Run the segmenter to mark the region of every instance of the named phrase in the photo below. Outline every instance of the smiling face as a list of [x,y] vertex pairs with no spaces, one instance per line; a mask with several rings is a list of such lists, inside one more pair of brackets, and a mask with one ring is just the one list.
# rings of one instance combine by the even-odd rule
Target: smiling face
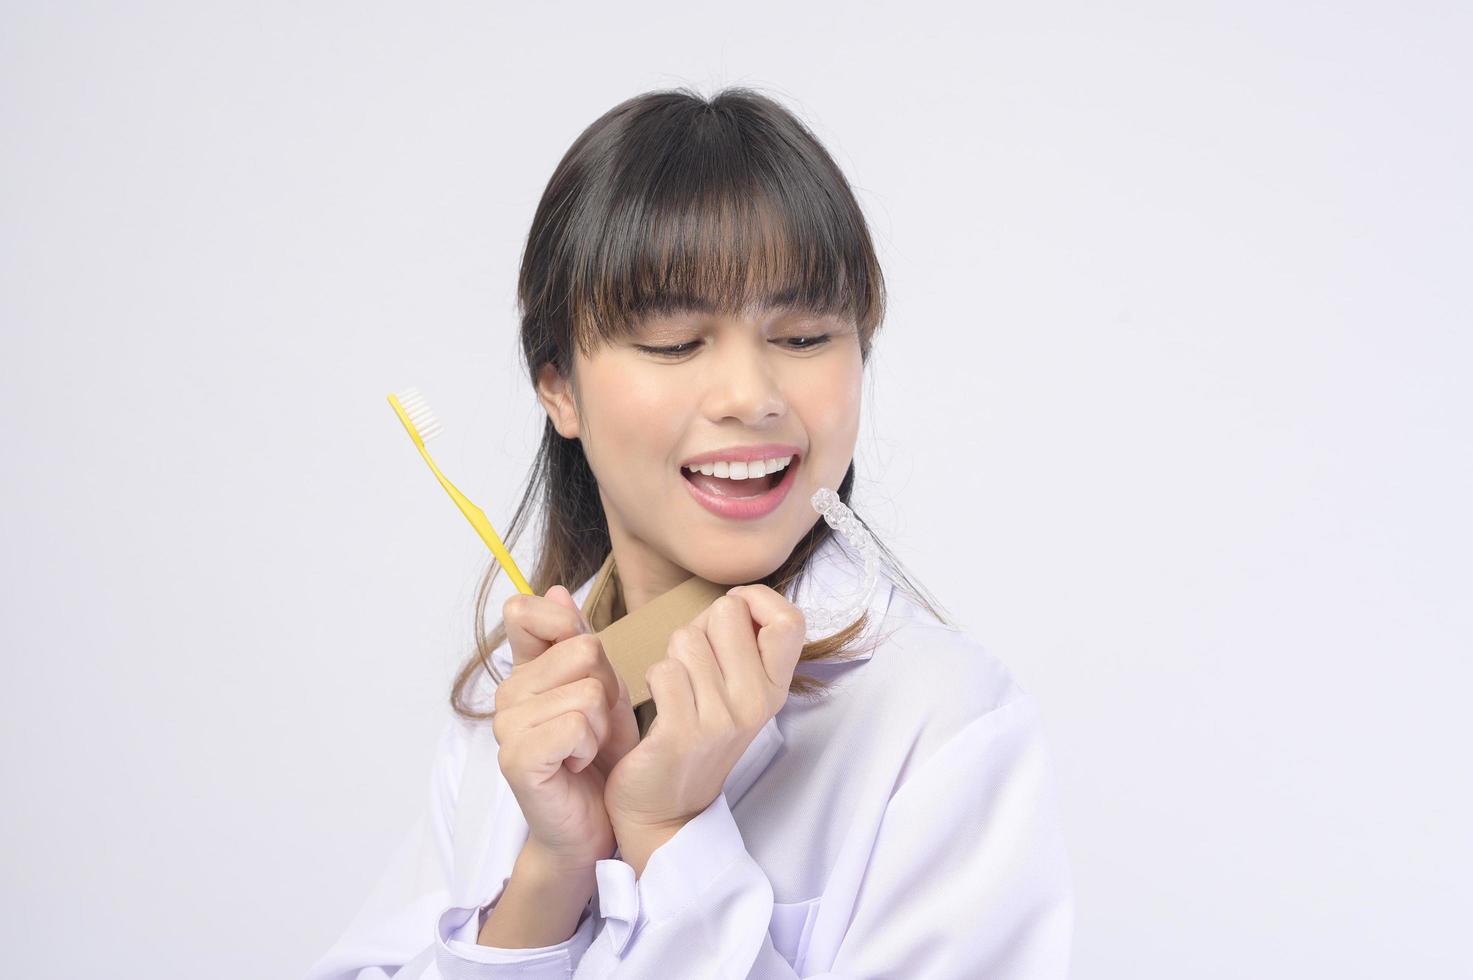
[[[677,313],[647,318],[629,335],[600,346],[589,356],[577,352],[572,379],[561,378],[551,364],[542,366],[537,394],[561,436],[579,439],[597,481],[627,609],[631,612],[694,574],[721,585],[754,582],[777,569],[819,518],[808,500],[819,487],[838,488],[852,460],[859,428],[863,362],[855,323],[838,317],[772,309],[740,315]],[[681,465],[721,450],[782,444],[797,449],[787,468],[771,476],[739,482],[695,477],[710,490],[697,489]],[[730,506],[736,495],[753,495],[754,501]],[[781,450],[746,454],[758,457],[789,455]]]

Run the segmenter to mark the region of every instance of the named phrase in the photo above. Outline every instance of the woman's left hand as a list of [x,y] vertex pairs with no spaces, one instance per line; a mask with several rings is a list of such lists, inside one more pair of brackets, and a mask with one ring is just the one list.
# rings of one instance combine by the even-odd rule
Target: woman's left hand
[[[666,658],[653,664],[645,674],[658,712],[646,736],[609,771],[604,792],[605,807],[622,849],[628,854],[632,842],[666,839],[711,803],[722,790],[727,776],[755,736],[786,702],[793,673],[804,643],[806,627],[802,612],[779,593],[764,585],[743,585],[732,589],[669,638]],[[634,863],[642,870],[644,854]]]

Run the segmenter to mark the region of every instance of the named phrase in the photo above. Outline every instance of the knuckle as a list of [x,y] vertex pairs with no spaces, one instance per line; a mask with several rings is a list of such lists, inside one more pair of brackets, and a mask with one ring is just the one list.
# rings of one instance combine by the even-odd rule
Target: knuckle
[[645,678],[648,683],[668,681],[674,679],[684,670],[677,660],[665,658],[650,665],[645,672]]
[[579,697],[585,703],[601,708],[606,702],[606,692],[603,684],[598,678],[590,677],[585,677],[574,683]]
[[672,633],[668,647],[672,655],[679,654],[689,654],[698,649],[701,632],[697,627],[688,624],[679,628]]
[[493,696],[494,709],[497,714],[517,703],[519,699],[517,692],[517,687],[513,685],[513,678],[509,677],[496,685]]
[[584,720],[586,728],[596,744],[601,744],[606,736],[609,728],[609,721],[606,708],[601,704],[585,711],[580,715]]
[[522,593],[517,592],[507,598],[503,605],[503,619],[509,622],[520,622],[529,611],[529,601],[530,597]]
[[601,641],[596,634],[580,634],[575,638],[576,644],[578,664],[586,670],[591,671],[597,668],[603,659],[604,653]]
[[745,599],[735,596],[723,596],[717,600],[719,607],[718,613],[723,616],[744,622],[751,620],[751,609]]

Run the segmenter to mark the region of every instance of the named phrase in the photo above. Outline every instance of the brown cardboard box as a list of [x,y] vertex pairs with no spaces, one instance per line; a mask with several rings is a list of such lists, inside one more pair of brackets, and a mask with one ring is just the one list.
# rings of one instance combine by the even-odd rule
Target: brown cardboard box
[[[613,556],[611,551],[597,573],[581,611],[585,619],[598,635],[613,666],[628,688],[643,736],[654,716],[654,706],[645,678],[646,669],[666,656],[669,638],[676,629],[687,624],[729,590],[730,586],[713,583],[694,575],[631,614],[625,610]],[[649,708],[640,710],[646,702],[651,702]]]

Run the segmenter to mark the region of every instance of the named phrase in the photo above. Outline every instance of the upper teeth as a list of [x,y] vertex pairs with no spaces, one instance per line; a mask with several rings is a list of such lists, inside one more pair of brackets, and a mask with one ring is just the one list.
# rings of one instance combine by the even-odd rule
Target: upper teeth
[[685,469],[720,478],[737,479],[751,479],[763,477],[782,469],[788,465],[793,457],[789,456],[746,462],[734,462],[722,461],[697,465],[685,465]]

